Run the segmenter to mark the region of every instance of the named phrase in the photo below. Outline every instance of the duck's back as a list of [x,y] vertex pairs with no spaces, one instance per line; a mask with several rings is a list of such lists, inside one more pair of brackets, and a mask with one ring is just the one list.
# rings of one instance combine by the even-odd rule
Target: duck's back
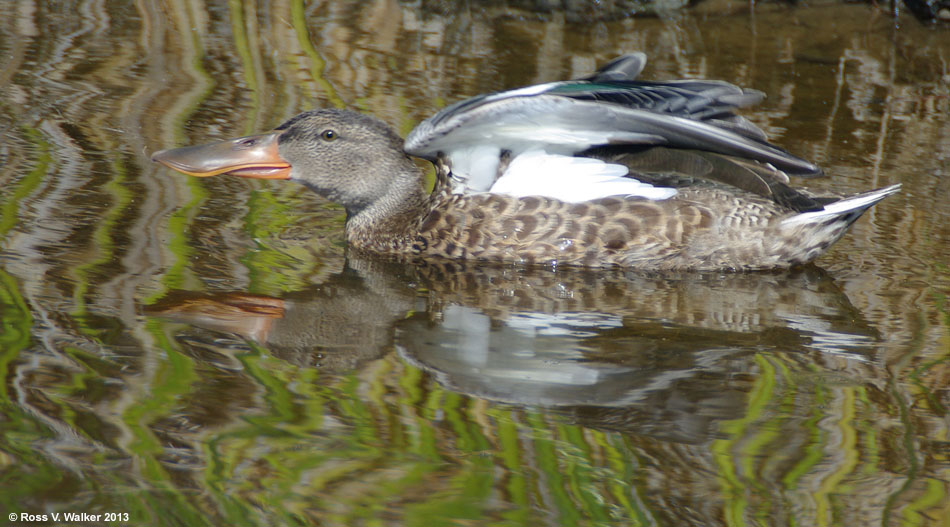
[[453,193],[448,182],[450,169],[442,163],[437,163],[437,186],[430,199],[426,213],[417,226],[418,235],[407,251],[426,257],[549,265],[614,266],[645,269],[744,270],[784,268],[813,261],[844,234],[850,225],[870,206],[899,189],[898,185],[846,198],[826,196],[820,198],[785,185],[781,171],[745,160],[706,152],[654,149],[625,153],[603,149],[589,154],[626,164],[637,179],[675,189],[675,194],[663,200],[634,196],[612,196],[575,203],[543,196],[516,197],[491,193]]
[[764,197],[713,183],[680,187],[674,197],[661,200],[616,195],[575,204],[542,196],[513,197],[489,193],[457,194],[443,190],[432,195],[430,211],[420,223],[412,251],[424,256],[549,265],[615,266],[660,269],[688,269],[763,268],[789,265],[780,255],[768,254],[769,225],[788,213],[787,209]]

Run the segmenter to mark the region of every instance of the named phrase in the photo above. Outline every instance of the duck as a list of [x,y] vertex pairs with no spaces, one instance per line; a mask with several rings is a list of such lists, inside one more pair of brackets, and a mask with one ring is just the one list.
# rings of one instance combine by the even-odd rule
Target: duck
[[[302,112],[266,133],[156,152],[151,159],[184,174],[201,177],[223,175],[296,181],[345,209],[347,250],[411,260],[441,259],[554,266],[613,267],[649,270],[737,271],[781,269],[811,263],[835,243],[866,210],[901,188],[899,184],[847,196],[818,194],[790,185],[790,176],[813,177],[823,175],[821,168],[769,142],[764,132],[736,112],[763,100],[764,93],[717,80],[640,81],[647,55],[637,52],[620,56],[586,77],[484,94],[449,105],[417,125],[404,139],[379,118],[345,109],[323,108]],[[412,157],[430,161],[435,169],[435,185],[428,191],[425,172]]]

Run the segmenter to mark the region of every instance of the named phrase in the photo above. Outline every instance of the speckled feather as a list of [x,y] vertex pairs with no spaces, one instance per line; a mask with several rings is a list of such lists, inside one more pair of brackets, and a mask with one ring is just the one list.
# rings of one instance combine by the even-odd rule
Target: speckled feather
[[353,248],[412,257],[466,259],[527,264],[634,267],[643,269],[746,270],[786,267],[811,261],[841,237],[860,213],[836,222],[830,230],[823,224],[784,228],[779,221],[795,212],[766,197],[720,185],[702,185],[680,189],[679,195],[661,202],[638,198],[608,197],[576,205],[542,197],[517,198],[487,193],[473,194],[454,194],[449,191],[449,167],[437,162],[437,186],[410,226],[395,236],[380,236],[380,230],[354,229],[347,234]]

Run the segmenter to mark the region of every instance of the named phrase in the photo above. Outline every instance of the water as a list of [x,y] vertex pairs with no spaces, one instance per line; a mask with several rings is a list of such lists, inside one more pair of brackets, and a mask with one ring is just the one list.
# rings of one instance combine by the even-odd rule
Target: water
[[[950,30],[856,5],[788,6],[708,3],[657,18],[574,20],[574,15],[520,11],[495,3],[466,6],[405,2],[315,3],[169,2],[1,2],[0,57],[0,508],[6,516],[55,513],[129,514],[84,525],[947,525],[950,520],[948,385],[950,381],[950,204],[946,179],[950,160]],[[714,77],[767,92],[769,99],[745,114],[783,146],[822,165],[830,177],[806,182],[814,188],[854,192],[901,182],[904,190],[875,207],[815,266],[787,272],[752,274],[675,274],[443,265],[408,266],[344,258],[342,211],[290,183],[181,177],[148,161],[154,150],[267,130],[301,110],[342,105],[375,114],[404,132],[445,104],[482,92],[583,75],[622,51],[648,51],[646,78]]]

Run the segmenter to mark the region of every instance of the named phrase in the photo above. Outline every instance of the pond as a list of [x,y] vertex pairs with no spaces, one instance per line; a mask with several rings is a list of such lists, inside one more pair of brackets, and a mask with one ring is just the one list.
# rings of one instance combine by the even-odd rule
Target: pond
[[[186,0],[91,2],[0,2],[0,373],[0,509],[9,524],[61,525],[67,513],[77,525],[947,525],[950,520],[950,28],[866,5],[819,2],[806,6],[711,0],[690,7],[660,4],[658,16],[619,17],[620,1],[546,12],[547,2],[342,2]],[[647,51],[646,79],[716,78],[768,93],[765,102],[742,113],[785,149],[821,165],[828,176],[795,183],[849,194],[902,182],[902,191],[874,207],[816,264],[788,271],[757,273],[658,273],[446,263],[406,264],[346,255],[342,210],[296,184],[231,178],[188,178],[149,161],[160,149],[266,131],[306,108],[346,107],[374,114],[405,133],[446,104],[480,93],[585,75],[622,52]]]

